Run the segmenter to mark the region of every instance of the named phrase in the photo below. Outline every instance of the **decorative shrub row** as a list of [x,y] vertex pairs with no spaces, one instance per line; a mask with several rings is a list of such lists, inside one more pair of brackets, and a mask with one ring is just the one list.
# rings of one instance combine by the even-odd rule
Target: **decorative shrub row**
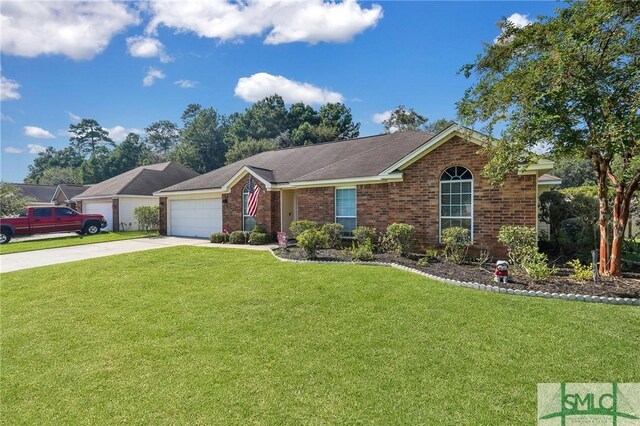
[[229,233],[215,233],[211,235],[210,242],[215,243],[243,244],[258,245],[266,244],[271,242],[272,238],[268,235],[263,227],[256,225],[252,232],[236,231]]

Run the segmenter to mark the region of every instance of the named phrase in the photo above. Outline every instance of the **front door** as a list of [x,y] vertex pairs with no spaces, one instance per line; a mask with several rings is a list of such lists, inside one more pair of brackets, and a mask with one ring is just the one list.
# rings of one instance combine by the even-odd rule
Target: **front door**
[[293,221],[297,220],[297,195],[295,190],[281,190],[281,230],[285,232],[290,232],[289,227]]

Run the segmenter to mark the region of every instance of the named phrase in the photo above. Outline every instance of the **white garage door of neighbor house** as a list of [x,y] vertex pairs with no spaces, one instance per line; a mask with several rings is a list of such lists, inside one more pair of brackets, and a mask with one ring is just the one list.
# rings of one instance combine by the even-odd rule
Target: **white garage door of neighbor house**
[[83,213],[92,214],[99,214],[104,216],[107,222],[107,226],[101,230],[105,231],[109,231],[113,230],[113,211],[111,202],[106,203],[104,202],[84,202],[82,207]]
[[196,237],[209,238],[213,232],[221,232],[222,228],[222,203],[221,199],[200,199],[198,200],[171,200],[169,203],[170,210],[169,214],[170,218],[170,234],[175,236]]

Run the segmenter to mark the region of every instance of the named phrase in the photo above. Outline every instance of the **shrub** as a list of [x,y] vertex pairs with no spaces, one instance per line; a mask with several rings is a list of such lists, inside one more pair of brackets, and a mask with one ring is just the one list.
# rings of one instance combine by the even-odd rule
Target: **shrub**
[[524,266],[524,261],[533,253],[537,253],[537,238],[535,228],[532,228],[524,226],[504,226],[499,229],[498,241],[506,246],[509,258],[513,265]]
[[548,260],[546,255],[537,251],[530,253],[524,261],[523,267],[528,276],[532,278],[535,281],[540,281],[548,278],[555,273],[555,268],[550,268],[548,264]]
[[344,232],[344,225],[337,223],[327,223],[323,224],[320,230],[326,235],[328,240],[328,244],[327,248],[339,248]]
[[570,277],[577,280],[589,280],[593,278],[593,264],[586,265],[582,265],[579,259],[575,259],[566,263],[573,269],[574,273]]
[[353,238],[357,244],[362,245],[366,244],[367,238],[371,242],[373,251],[377,248],[378,234],[375,228],[368,227],[364,226],[357,226],[352,233]]
[[426,249],[425,252],[425,256],[419,259],[418,261],[418,265],[422,266],[426,266],[430,263],[434,263],[438,261],[438,257],[439,253],[437,249]]
[[415,243],[413,236],[415,231],[415,227],[408,224],[394,223],[389,225],[382,239],[382,247],[387,252],[401,255],[405,255],[409,253],[413,247]]
[[299,247],[301,247],[305,252],[307,258],[315,258],[319,249],[328,246],[328,239],[326,235],[319,230],[315,228],[311,228],[304,231],[299,234],[296,239]]
[[270,242],[270,240],[269,236],[265,233],[259,232],[254,232],[256,231],[249,233],[248,243],[252,245],[259,245],[266,244]]
[[248,233],[241,231],[237,230],[239,231],[234,231],[229,234],[229,243],[234,244],[246,244],[248,239]]
[[366,239],[364,244],[355,244],[355,240],[352,244],[352,247],[350,251],[352,258],[356,261],[370,261],[374,260],[373,245],[370,239]]
[[295,221],[291,222],[289,229],[292,237],[297,239],[298,235],[305,231],[309,229],[317,229],[317,223],[313,221],[305,220]]
[[265,228],[261,225],[259,224],[255,224],[254,228],[251,231],[251,233],[261,233],[265,234],[267,233]]
[[146,232],[159,229],[160,223],[160,211],[159,206],[141,206],[134,209],[134,215],[139,225],[139,229]]
[[229,238],[229,234],[219,232],[221,233],[213,233],[210,238],[210,242],[213,243],[224,243],[228,242]]
[[458,264],[463,263],[466,257],[467,251],[471,243],[470,231],[468,229],[460,227],[451,227],[442,231],[442,242],[446,248],[444,250],[446,258]]

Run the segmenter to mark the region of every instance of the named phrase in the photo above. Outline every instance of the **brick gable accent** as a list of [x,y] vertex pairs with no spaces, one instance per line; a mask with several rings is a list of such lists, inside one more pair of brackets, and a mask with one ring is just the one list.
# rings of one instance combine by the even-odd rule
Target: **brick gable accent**
[[[249,182],[250,176],[246,175],[230,189],[230,193],[222,195],[223,202],[222,206],[223,226],[230,232],[243,229],[242,200],[242,193],[245,187]],[[256,220],[257,224],[265,228],[268,234],[275,234],[280,229],[280,193],[277,191],[267,191],[264,185],[256,179],[256,184],[260,187],[263,192],[260,196]]]

